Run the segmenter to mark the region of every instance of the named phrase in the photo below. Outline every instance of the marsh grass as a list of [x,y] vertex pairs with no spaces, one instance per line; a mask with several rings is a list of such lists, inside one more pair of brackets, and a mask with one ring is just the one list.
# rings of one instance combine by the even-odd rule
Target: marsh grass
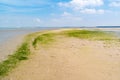
[[23,60],[27,60],[28,58],[29,53],[30,55],[30,51],[28,43],[24,43],[19,47],[21,48],[18,48],[18,49],[13,55],[9,55],[8,59],[0,63],[0,76],[4,76],[5,75],[10,71],[17,66],[17,64]]
[[38,47],[38,45],[45,45],[50,43],[54,41],[54,38],[55,34],[53,33],[44,33],[46,34],[42,34],[36,37],[32,43],[32,44],[34,48]]
[[17,63],[18,65],[21,61],[26,60],[28,59],[28,55],[31,53],[30,49],[31,39],[34,39],[32,43],[32,46],[35,47],[40,44],[48,44],[55,39],[53,39],[54,34],[52,33],[46,33],[42,34],[39,32],[35,32],[37,33],[30,34],[26,37],[24,42],[22,44],[17,50],[18,51],[14,52],[14,54],[8,56],[8,58],[4,61],[0,63],[0,78],[3,76],[5,76],[13,69],[17,66]]
[[65,36],[66,35],[70,37],[76,37],[82,39],[95,40],[102,40],[107,41],[114,40],[118,40],[117,36],[116,38],[114,34],[113,36],[113,33],[108,33],[101,31],[97,31],[83,30],[71,30],[63,32]]

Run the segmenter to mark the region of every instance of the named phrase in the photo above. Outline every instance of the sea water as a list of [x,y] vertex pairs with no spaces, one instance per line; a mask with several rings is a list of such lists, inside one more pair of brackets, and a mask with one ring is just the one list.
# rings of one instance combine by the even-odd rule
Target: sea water
[[31,33],[38,31],[46,30],[55,29],[57,28],[42,27],[43,28],[0,28],[0,44],[3,44],[4,43],[10,39],[14,38],[15,37],[21,35],[23,35]]

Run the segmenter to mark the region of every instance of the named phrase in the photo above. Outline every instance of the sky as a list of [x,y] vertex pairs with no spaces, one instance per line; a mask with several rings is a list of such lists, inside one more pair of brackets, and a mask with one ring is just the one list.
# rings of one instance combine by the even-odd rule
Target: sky
[[72,27],[77,26],[75,27],[84,26],[120,26],[120,0],[0,0],[0,27],[63,27],[68,26]]

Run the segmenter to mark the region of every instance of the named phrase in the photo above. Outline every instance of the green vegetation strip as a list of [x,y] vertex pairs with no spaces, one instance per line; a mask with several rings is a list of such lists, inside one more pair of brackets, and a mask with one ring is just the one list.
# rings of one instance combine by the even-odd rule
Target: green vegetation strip
[[19,49],[18,47],[18,50],[12,55],[8,57],[8,59],[0,63],[0,76],[6,75],[7,73],[17,66],[17,65],[20,61],[28,59],[28,55],[30,54],[30,51],[28,43],[23,43]]
[[[17,66],[17,63],[18,65],[21,61],[26,60],[27,60],[29,55],[31,52],[30,48],[30,44],[32,43],[32,47],[36,48],[38,46],[36,45],[43,44],[47,44],[51,42],[52,40],[53,42],[53,38],[54,34],[50,33],[42,34],[39,32],[35,33],[34,33],[27,36],[26,39],[22,44],[17,50],[15,53],[9,56],[8,56],[7,60],[4,61],[0,63],[0,77],[6,76],[9,72]],[[34,39],[33,42],[30,40]]]
[[70,31],[65,31],[64,34],[70,37],[76,37],[82,39],[95,40],[118,40],[117,36],[116,38],[115,35],[112,34],[114,33],[108,33],[101,31],[97,31],[83,30],[68,30]]
[[45,44],[49,44],[50,42],[54,41],[54,38],[55,34],[51,33],[47,33],[40,35],[36,37],[32,43],[33,47],[35,48],[39,46],[41,43],[41,45]]
[[100,31],[96,31],[82,30],[67,30],[69,31],[64,31],[58,34],[54,33],[44,33],[44,34],[40,32],[38,32],[31,34],[27,36],[25,41],[24,42],[17,50],[14,54],[8,57],[8,59],[0,63],[0,76],[4,76],[14,68],[18,65],[17,64],[24,60],[27,60],[28,59],[28,55],[31,53],[30,46],[32,43],[32,46],[34,49],[40,45],[43,44],[49,44],[49,43],[54,41],[54,36],[57,35],[66,35],[70,37],[76,37],[82,39],[97,40],[115,40],[117,39],[114,35],[110,34]]

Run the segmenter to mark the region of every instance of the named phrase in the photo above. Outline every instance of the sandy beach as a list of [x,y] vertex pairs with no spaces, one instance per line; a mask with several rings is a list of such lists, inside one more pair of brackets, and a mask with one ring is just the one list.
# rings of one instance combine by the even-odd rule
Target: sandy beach
[[120,80],[120,47],[115,44],[106,44],[102,41],[95,41],[83,40],[76,38],[72,38],[60,36],[56,37],[56,42],[46,47],[44,46],[40,46],[40,48],[34,51],[34,54],[31,54],[29,59],[21,63],[20,64],[18,67],[11,71],[9,75],[3,79],[1,80]]

